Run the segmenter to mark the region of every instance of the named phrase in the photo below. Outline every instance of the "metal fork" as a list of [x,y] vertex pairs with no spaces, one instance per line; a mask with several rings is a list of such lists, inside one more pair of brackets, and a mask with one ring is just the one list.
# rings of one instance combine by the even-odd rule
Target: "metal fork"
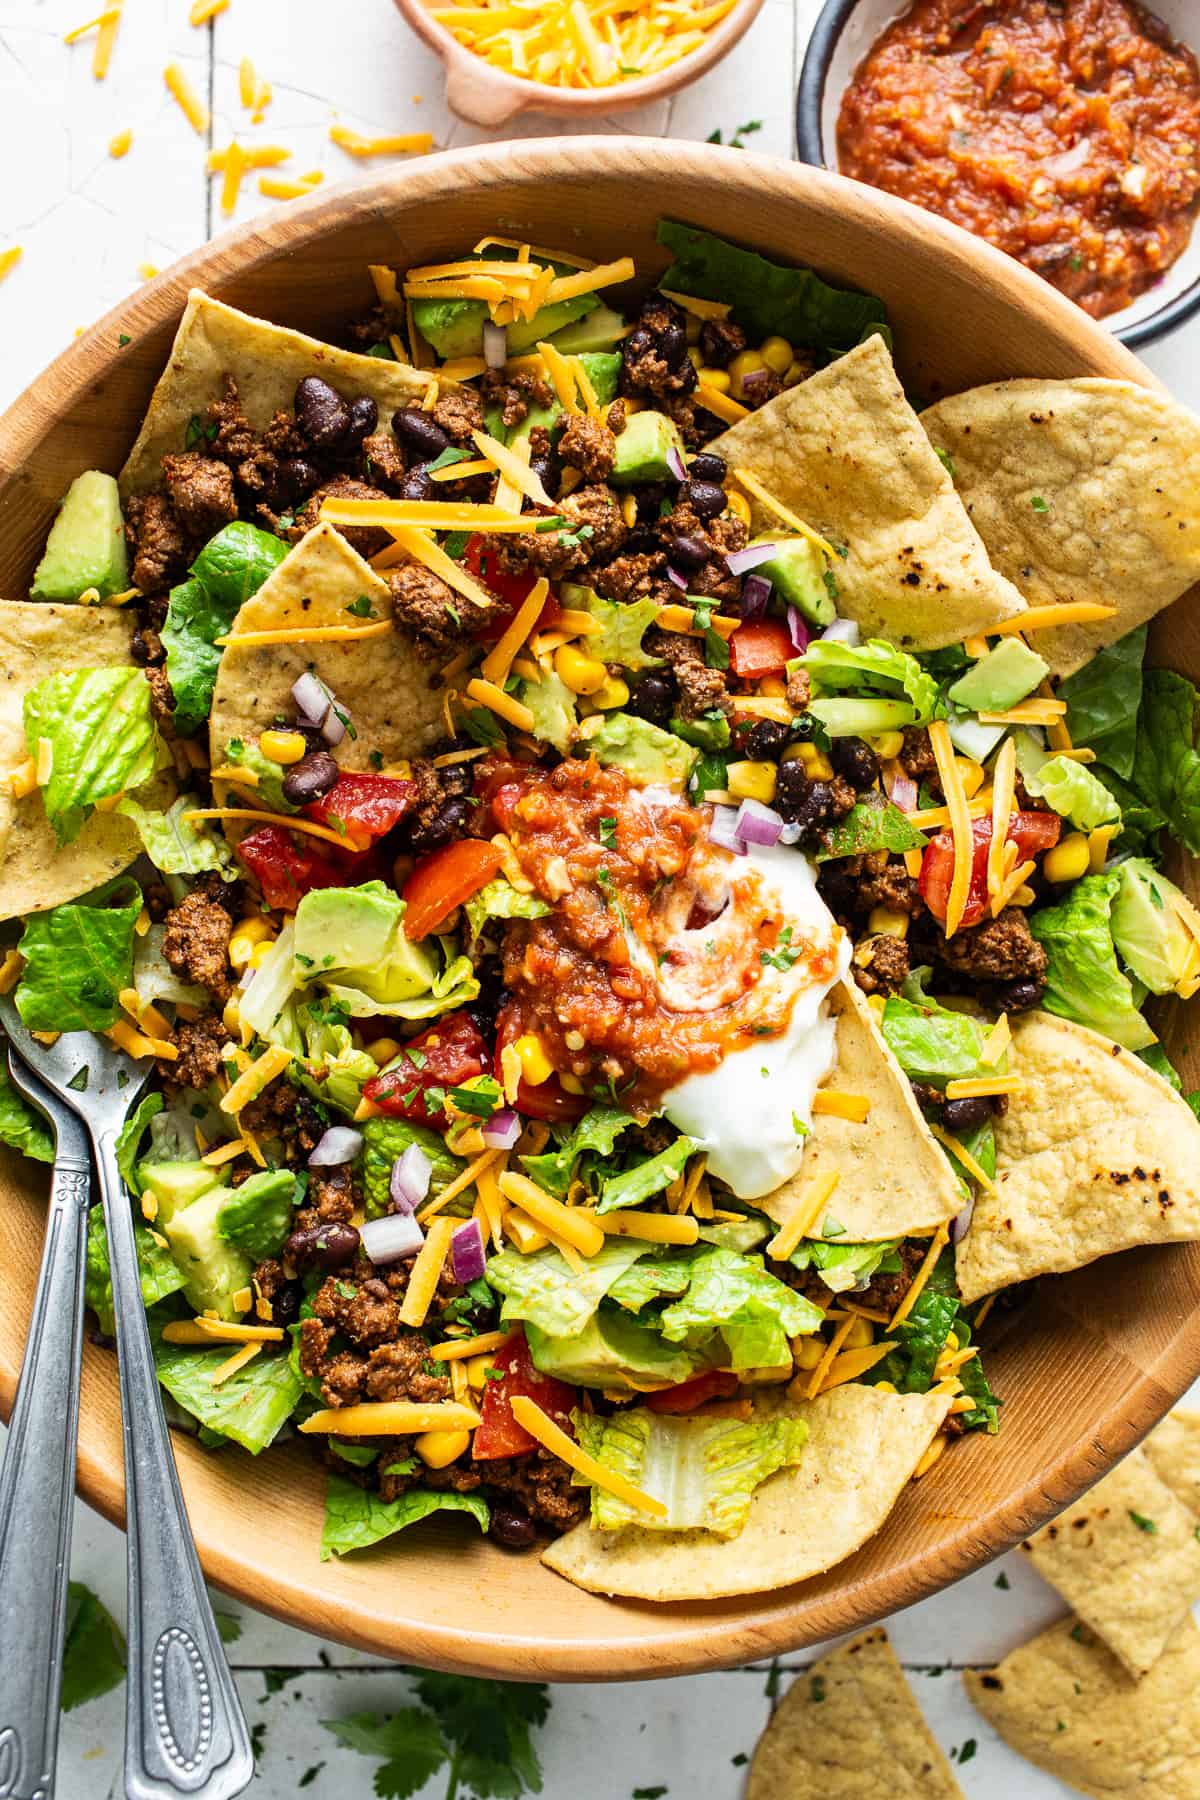
[[[84,1125],[91,1140],[107,1226],[122,1410],[128,1549],[128,1674],[124,1772],[126,1800],[160,1800],[185,1795],[210,1800],[233,1800],[250,1782],[255,1767],[246,1722],[231,1678],[192,1539],[164,1414],[141,1293],[133,1219],[116,1160],[116,1142],[127,1112],[151,1071],[88,1032],[64,1033],[50,1048],[37,1042],[22,1024],[11,998],[2,997],[0,1015],[12,1046]],[[0,1799],[27,1800],[15,1784],[4,1787],[3,1745],[0,1741]],[[43,1590],[25,1624],[24,1644],[35,1642],[37,1610],[47,1603]],[[61,1457],[51,1472],[52,1485],[70,1473]],[[31,1789],[28,1800],[45,1800],[50,1788]],[[42,1510],[50,1516],[43,1474]]]

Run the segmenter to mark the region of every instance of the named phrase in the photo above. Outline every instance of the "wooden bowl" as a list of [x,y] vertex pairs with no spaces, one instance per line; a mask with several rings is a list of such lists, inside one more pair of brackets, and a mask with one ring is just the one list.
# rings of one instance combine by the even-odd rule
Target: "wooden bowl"
[[[324,1476],[304,1449],[212,1455],[177,1436],[177,1455],[203,1565],[216,1585],[289,1622],[383,1655],[495,1676],[577,1680],[671,1675],[775,1655],[870,1622],[955,1579],[1035,1529],[1128,1451],[1200,1373],[1200,1248],[1180,1245],[1126,1254],[1040,1285],[1036,1300],[989,1351],[989,1371],[1005,1403],[1000,1437],[967,1439],[904,1495],[885,1529],[858,1554],[823,1577],[758,1598],[663,1607],[604,1600],[576,1590],[528,1557],[511,1557],[456,1522],[422,1525],[374,1551],[323,1565],[318,1560]],[[318,333],[372,303],[366,264],[437,261],[496,230],[606,258],[629,252],[644,275],[663,267],[653,230],[660,213],[735,234],[747,243],[883,295],[891,310],[898,362],[916,391],[931,395],[1008,375],[1152,377],[1110,335],[1018,264],[919,210],[826,172],[695,144],[622,138],[566,138],[438,155],[375,182],[320,194],[237,228],[142,288],[64,353],[0,420],[0,595],[22,598],[61,493],[84,467],[119,468],[165,358],[188,288],[198,282],[228,302]],[[40,1252],[44,1182],[12,1156],[0,1164],[0,1405],[11,1407]],[[86,1352],[78,1479],[85,1498],[118,1521],[123,1501],[115,1358],[90,1346]],[[1154,627],[1156,657],[1198,677],[1200,647],[1190,603],[1180,603]],[[1182,1008],[1166,1029],[1188,1088],[1200,1085],[1200,1056],[1185,1048]]]
[[708,71],[740,40],[761,9],[764,0],[739,0],[699,47],[670,67],[655,74],[597,89],[561,89],[506,73],[461,44],[431,13],[425,0],[396,0],[396,5],[410,26],[440,56],[446,71],[446,98],[451,109],[466,122],[497,130],[525,110],[558,117],[593,120],[668,97]]

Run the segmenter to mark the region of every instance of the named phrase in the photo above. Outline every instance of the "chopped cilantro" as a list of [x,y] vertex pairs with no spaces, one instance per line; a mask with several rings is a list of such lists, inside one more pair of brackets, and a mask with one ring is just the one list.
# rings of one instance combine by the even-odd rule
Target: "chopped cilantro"
[[785,972],[790,969],[798,958],[800,952],[790,948],[792,932],[790,927],[785,926],[780,932],[777,942],[777,947],[773,952],[763,951],[760,955],[761,964]]
[[965,1740],[958,1752],[958,1761],[960,1766],[973,1759],[977,1751],[977,1741],[972,1738]]
[[1129,1509],[1129,1517],[1136,1527],[1141,1531],[1148,1534],[1157,1534],[1158,1528],[1156,1522],[1132,1509]]
[[995,1579],[994,1586],[998,1589],[1005,1591],[1009,1590],[1010,1584],[1007,1574],[1002,1571]]
[[599,820],[599,836],[601,844],[607,849],[616,849],[616,832],[617,822],[615,817],[605,816]]
[[129,334],[123,332],[118,335],[118,343],[119,347],[124,348],[132,341]]
[[89,1067],[85,1063],[70,1079],[66,1085],[73,1091],[82,1092],[87,1091],[90,1073]]
[[348,612],[357,617],[365,619],[374,619],[376,615],[369,597],[365,595],[360,595],[344,609]]
[[1039,495],[1035,495],[1031,497],[1031,506],[1034,511],[1041,514],[1047,513],[1050,509],[1049,504],[1043,496]]
[[469,531],[457,531],[447,535],[442,543],[442,547],[448,556],[456,560],[461,559],[471,535]]
[[373,770],[377,772],[383,768],[383,755],[378,749],[372,749],[369,753],[368,759]]
[[835,574],[832,569],[827,568],[823,572],[823,581],[828,594],[831,600],[836,602],[839,596],[839,588]]

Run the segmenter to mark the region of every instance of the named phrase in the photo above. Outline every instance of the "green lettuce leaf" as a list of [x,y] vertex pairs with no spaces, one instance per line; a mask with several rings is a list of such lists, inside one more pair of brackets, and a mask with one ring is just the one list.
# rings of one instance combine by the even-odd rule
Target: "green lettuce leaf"
[[1113,795],[1121,811],[1122,823],[1120,852],[1142,855],[1155,855],[1159,836],[1166,824],[1165,816],[1155,805],[1147,803],[1131,786],[1112,770],[1099,764],[1090,765],[1092,774],[1105,785]]
[[650,1246],[628,1238],[609,1238],[596,1256],[589,1258],[577,1276],[556,1249],[548,1247],[527,1256],[508,1249],[487,1262],[487,1279],[491,1287],[505,1296],[500,1319],[505,1323],[528,1320],[550,1337],[565,1337],[583,1330],[616,1280],[650,1250]]
[[[592,1523],[596,1529],[619,1529],[628,1525],[663,1530],[705,1530],[726,1538],[736,1535],[745,1524],[755,1490],[773,1474],[800,1461],[808,1433],[803,1419],[784,1413],[745,1420],[662,1415],[643,1408],[629,1408],[608,1418],[580,1412],[573,1415],[581,1448],[667,1507],[666,1517],[653,1518],[598,1486],[591,1489]],[[575,1476],[574,1485],[590,1485]]]
[[521,892],[503,877],[497,877],[464,903],[469,935],[472,940],[478,938],[489,918],[511,919],[516,918],[531,919],[543,916],[551,910],[536,894]]
[[1143,692],[1131,784],[1145,804],[1162,813],[1170,834],[1194,854],[1200,854],[1200,753],[1197,749],[1197,692],[1190,680],[1169,670],[1152,669],[1144,672]]
[[1095,750],[1097,759],[1127,781],[1133,772],[1137,733],[1137,723],[1143,688],[1143,662],[1148,628],[1144,624],[1114,644],[1103,649],[1081,669],[1058,685],[1057,696],[1067,702],[1068,710],[1064,722],[1074,743]]
[[928,997],[918,1003],[899,995],[887,999],[882,1020],[883,1036],[909,1079],[943,1090],[949,1080],[971,1077],[978,1072],[978,1061],[989,1031],[988,1023],[942,1007]]
[[417,1144],[429,1159],[432,1166],[430,1197],[436,1197],[462,1170],[466,1164],[448,1150],[442,1137],[427,1127],[402,1119],[375,1117],[362,1123],[364,1143],[361,1159],[361,1172],[367,1216],[373,1218],[392,1210],[388,1190],[393,1164],[410,1144]]
[[849,812],[829,830],[825,837],[825,847],[818,855],[817,862],[883,850],[898,853],[911,849],[923,849],[927,841],[924,835],[911,825],[903,812],[881,794],[874,793],[855,803]]
[[693,1262],[696,1252],[693,1248],[678,1249],[647,1246],[647,1254],[615,1280],[609,1288],[607,1298],[630,1312],[639,1313],[654,1302],[664,1298],[677,1298],[686,1293],[691,1280]]
[[68,1712],[116,1688],[124,1679],[126,1667],[125,1640],[117,1624],[97,1596],[84,1584],[72,1581],[68,1585],[68,1594],[60,1703],[63,1711]]
[[378,1493],[358,1486],[337,1475],[329,1475],[320,1552],[321,1561],[371,1546],[438,1511],[459,1511],[473,1516],[482,1532],[487,1530],[490,1520],[490,1506],[479,1493],[464,1494],[414,1489],[387,1503],[381,1499]]
[[124,875],[83,898],[29,917],[18,946],[26,962],[14,996],[21,1019],[29,1029],[61,1032],[79,1029],[103,1031],[113,1024],[118,1015],[118,993],[132,984],[134,926],[143,905],[138,883]]
[[225,1436],[255,1456],[270,1445],[294,1411],[304,1391],[302,1379],[293,1369],[287,1356],[265,1352],[214,1388],[210,1378],[229,1356],[229,1345],[220,1345],[210,1351],[164,1341],[159,1327],[152,1321],[151,1333],[158,1378],[165,1390],[202,1425]]
[[297,1178],[289,1169],[258,1171],[232,1191],[230,1199],[221,1209],[217,1219],[217,1230],[221,1237],[241,1249],[255,1262],[277,1255],[290,1231],[297,1190]]
[[356,1047],[346,1021],[347,1014],[340,1006],[315,1000],[295,1007],[295,1019],[305,1048],[289,1069],[290,1078],[316,1099],[353,1116],[360,1103],[364,1084],[379,1071],[375,1061],[367,1052]]
[[54,1141],[42,1118],[16,1089],[5,1070],[0,1066],[0,1141],[29,1158],[43,1162],[53,1162],[55,1157]]
[[[888,1335],[897,1339],[897,1346],[862,1379],[872,1384],[888,1380],[902,1393],[926,1393],[935,1383],[937,1362],[953,1329],[960,1348],[966,1348],[972,1341],[971,1323],[957,1296],[952,1250],[944,1251],[929,1282],[904,1321]],[[998,1429],[998,1405],[977,1354],[957,1372],[964,1390],[977,1402],[973,1410],[960,1415],[965,1430],[983,1429],[993,1435]]]
[[520,1158],[525,1174],[559,1199],[566,1195],[580,1158],[587,1151],[602,1157],[610,1157],[619,1138],[634,1122],[632,1116],[618,1108],[595,1106],[567,1131],[556,1148],[534,1156],[524,1155]]
[[1120,810],[1114,795],[1086,766],[1070,758],[1055,755],[1046,757],[1036,769],[1022,765],[1022,778],[1025,786],[1034,797],[1045,799],[1053,810],[1083,832],[1089,832],[1102,824],[1120,824]]
[[256,591],[290,550],[290,544],[238,520],[221,530],[198,556],[186,581],[171,590],[167,617],[160,636],[166,651],[166,672],[175,699],[174,730],[184,736],[194,733],[208,718],[221,653],[214,640],[228,632],[243,601]]
[[637,1206],[668,1187],[683,1171],[689,1157],[698,1146],[694,1139],[682,1135],[661,1152],[639,1162],[602,1182],[597,1211],[602,1214],[622,1208]]
[[142,1139],[150,1125],[150,1121],[163,1111],[165,1103],[162,1093],[146,1094],[123,1124],[117,1138],[115,1152],[118,1169],[126,1185],[135,1197],[141,1196],[143,1184],[136,1167]]
[[754,343],[777,333],[790,343],[836,355],[854,347],[874,329],[883,326],[886,332],[887,312],[882,301],[873,296],[831,287],[809,269],[784,267],[698,228],[663,219],[657,226],[657,240],[675,259],[659,281],[667,290],[731,304],[733,318],[746,329]]
[[1160,1076],[1176,1091],[1182,1093],[1182,1080],[1160,1044],[1156,1043],[1142,1048],[1136,1052],[1139,1059]]
[[157,740],[151,707],[151,691],[142,669],[117,667],[80,670],[46,677],[27,692],[23,707],[24,728],[30,756],[37,757],[39,740],[48,739],[53,751],[50,780],[41,790],[45,812],[60,846],[74,841],[97,801],[142,786],[156,773]]
[[687,1292],[662,1312],[659,1325],[668,1342],[694,1341],[694,1333],[719,1330],[729,1353],[729,1365],[736,1370],[780,1367],[791,1360],[790,1339],[815,1330],[823,1320],[823,1311],[767,1272],[762,1262],[719,1247],[707,1247],[694,1253]]
[[1132,986],[1118,966],[1109,913],[1121,880],[1119,866],[1105,873],[1086,876],[1072,887],[1059,904],[1033,912],[1029,921],[1032,934],[1044,947],[1049,958],[1044,1009],[1088,1026],[1134,1051],[1155,1042],[1155,1034],[1138,1011]]
[[870,640],[855,647],[836,640],[818,639],[787,667],[803,669],[810,676],[814,697],[808,709],[832,735],[846,735],[923,723],[933,716],[939,699],[938,683],[914,657],[882,640]]
[[813,1269],[819,1274],[824,1284],[833,1294],[864,1287],[879,1272],[898,1272],[901,1266],[897,1254],[900,1240],[859,1243],[805,1238],[787,1260],[799,1271]]
[[166,811],[148,809],[129,796],[118,802],[115,811],[131,819],[139,833],[145,853],[161,873],[192,875],[205,871],[233,872],[235,865],[230,847],[203,824],[185,819],[184,814],[197,805],[194,796],[180,796]]
[[[113,1298],[107,1239],[102,1206],[94,1205],[89,1214],[86,1250],[85,1301],[96,1315],[101,1331],[110,1337],[114,1331]],[[148,1308],[183,1288],[185,1278],[167,1249],[159,1245],[154,1236],[140,1221],[135,1221],[134,1230],[143,1303]]]

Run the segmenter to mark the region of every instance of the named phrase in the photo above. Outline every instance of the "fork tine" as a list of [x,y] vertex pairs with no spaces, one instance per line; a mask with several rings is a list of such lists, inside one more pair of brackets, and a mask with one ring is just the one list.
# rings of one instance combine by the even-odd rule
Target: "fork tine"
[[50,1091],[77,1114],[100,1126],[122,1118],[154,1070],[152,1060],[140,1064],[90,1031],[74,1031],[61,1034],[51,1046],[39,1041],[21,1019],[11,995],[0,996],[0,1022],[18,1056]]

